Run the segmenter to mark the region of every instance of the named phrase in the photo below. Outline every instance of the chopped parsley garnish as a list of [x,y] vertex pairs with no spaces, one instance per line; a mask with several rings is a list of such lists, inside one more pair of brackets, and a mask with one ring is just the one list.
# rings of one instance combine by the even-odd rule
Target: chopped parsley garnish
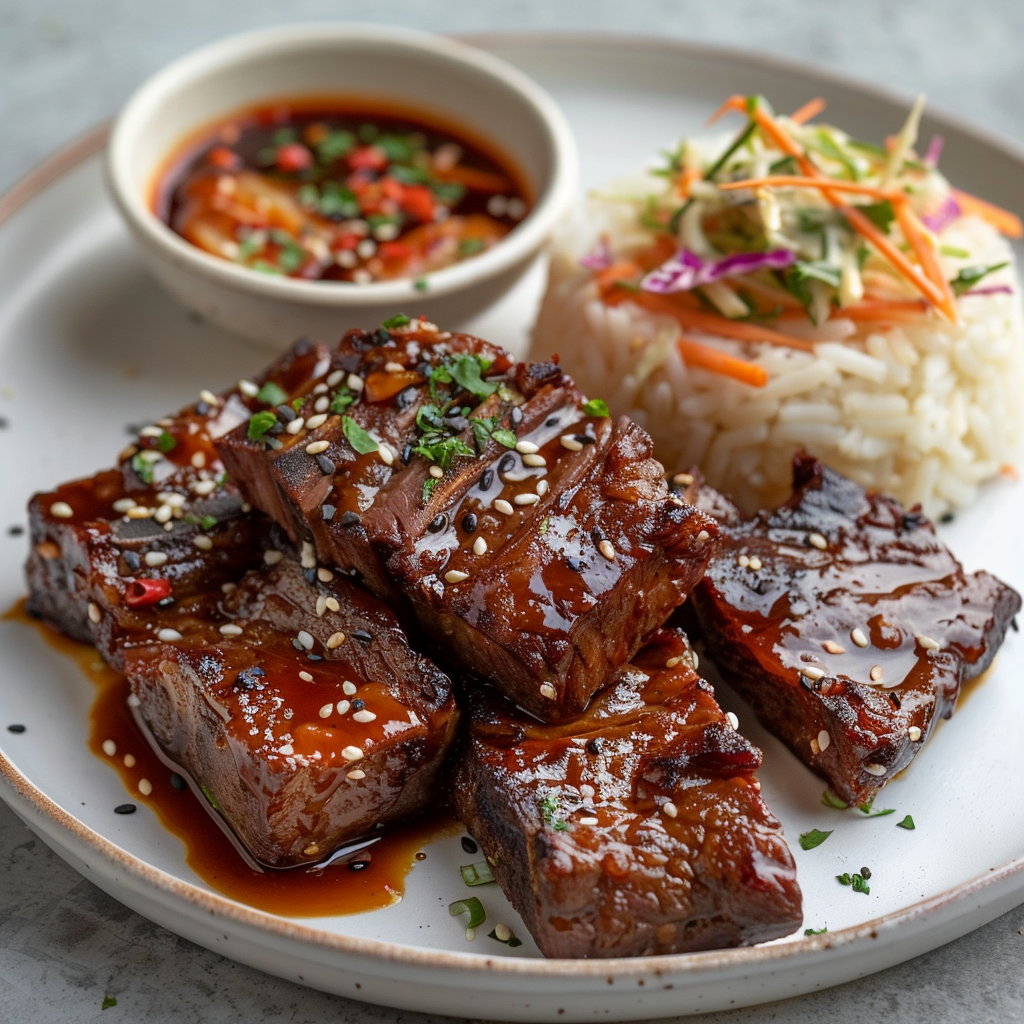
[[469,865],[464,865],[460,866],[460,872],[466,885],[471,887],[494,882],[495,880],[487,861],[483,860]]
[[822,934],[827,933],[828,929],[827,926],[820,929],[809,928],[805,928],[803,934],[806,936],[810,936]]
[[390,330],[406,326],[411,322],[410,318],[405,314],[399,313],[384,321],[381,326],[386,330]]
[[251,415],[248,426],[247,436],[250,441],[259,441],[263,439],[268,432],[274,427],[277,422],[277,417],[275,413],[270,411],[261,411]]
[[813,829],[799,835],[799,841],[801,848],[805,850],[810,850],[819,846],[832,834],[833,830],[823,831],[817,829]]
[[218,521],[216,517],[211,515],[204,515],[199,524],[202,530],[208,531],[216,525]]
[[261,387],[256,396],[256,400],[263,404],[271,406],[277,406],[283,404],[287,401],[287,393],[278,385],[272,381],[267,381]]
[[466,257],[476,254],[483,250],[485,244],[483,240],[479,238],[465,238],[459,242],[458,249],[459,256]]
[[156,446],[159,451],[166,454],[173,450],[177,445],[177,440],[170,434],[164,430],[156,439]]
[[610,411],[606,402],[601,399],[591,399],[583,403],[582,410],[587,416],[600,417],[606,418],[610,416]]
[[549,792],[541,802],[541,814],[544,822],[552,827],[556,831],[565,831],[568,826],[564,819],[559,816],[561,805],[561,801],[559,795],[555,792]]
[[478,451],[482,453],[490,439],[494,440],[507,448],[514,448],[517,442],[517,437],[514,431],[506,429],[496,429],[500,417],[496,415],[488,418],[470,418],[470,424]]
[[113,1007],[117,1005],[117,1000],[114,996],[105,995],[101,1005],[101,1010],[105,1010]]
[[135,454],[131,461],[132,469],[143,483],[149,484],[153,484],[153,463],[142,457],[142,453]]
[[836,876],[837,881],[842,885],[852,887],[853,891],[869,895],[870,893],[870,886],[866,883],[871,873],[866,869],[862,869],[862,872],[866,872],[866,878],[864,873],[844,873]]
[[882,200],[877,202],[858,206],[857,209],[869,219],[874,224],[884,232],[888,233],[890,226],[895,219],[895,213],[892,204],[889,200]]
[[452,358],[447,358],[432,370],[429,382],[432,394],[436,396],[436,388],[438,384],[455,382],[466,391],[480,398],[486,398],[497,390],[498,384],[483,380],[482,374],[491,366],[488,361],[479,356],[471,354],[465,354]]
[[904,819],[897,823],[896,823],[898,827],[908,830],[915,830],[916,827],[912,816],[908,814]]
[[549,518],[545,517],[541,522],[539,526],[539,533],[543,535],[547,533],[549,528]]
[[344,416],[342,422],[343,431],[352,448],[359,454],[368,454],[379,450],[378,442],[350,416]]
[[423,292],[429,290],[429,283],[427,278],[419,278],[414,281],[413,285],[416,290]]
[[305,400],[301,397],[296,397],[298,398],[293,399],[290,405],[294,412],[299,412]]
[[342,386],[334,395],[331,400],[329,408],[332,413],[337,414],[342,414],[356,401],[357,397],[347,386]]
[[422,489],[422,502],[427,503],[432,495],[436,487],[440,482],[436,477],[428,476],[424,481]]
[[422,437],[419,444],[413,447],[412,451],[423,456],[446,471],[450,468],[456,457],[474,457],[477,453],[459,438],[452,436],[441,436],[437,431],[432,431]]
[[979,265],[962,268],[954,279],[950,281],[950,285],[955,295],[960,296],[967,292],[982,279],[988,275],[1008,265],[1006,261],[991,265]]
[[356,137],[351,131],[335,129],[328,131],[327,135],[316,144],[315,148],[318,161],[325,164],[329,164],[348,154],[356,146]]

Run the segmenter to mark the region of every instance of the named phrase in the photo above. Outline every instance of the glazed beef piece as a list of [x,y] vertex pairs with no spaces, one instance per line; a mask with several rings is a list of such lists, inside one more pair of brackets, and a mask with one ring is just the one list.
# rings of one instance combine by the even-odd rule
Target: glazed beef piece
[[381,601],[342,578],[307,572],[288,558],[247,575],[204,616],[163,616],[164,628],[173,625],[181,638],[132,647],[124,658],[137,718],[166,758],[189,773],[243,846],[259,863],[278,868],[321,862],[349,842],[436,805],[442,765],[455,736],[458,718],[449,680],[431,661],[413,651],[397,620]]
[[952,715],[962,681],[977,676],[990,665],[1021,602],[1019,594],[985,571],[967,575],[924,517],[881,495],[869,493],[804,455],[794,462],[794,494],[782,507],[746,520],[697,478],[687,497],[723,516],[721,546],[691,600],[708,653],[729,683],[751,704],[760,719],[847,802],[862,803],[909,764],[938,720]]
[[516,364],[502,351],[470,336],[445,334],[420,320],[371,333],[353,330],[343,338],[323,379],[299,392],[266,434],[244,425],[217,442],[222,459],[249,502],[277,520],[297,546],[309,544],[322,564],[357,573],[370,589],[419,624],[447,665],[485,677],[531,712],[547,721],[574,716],[683,600],[704,571],[716,535],[715,521],[669,493],[645,432],[628,420],[615,422],[603,414],[603,403],[587,403],[556,364]]
[[715,701],[712,688],[693,671],[693,656],[682,632],[663,629],[581,716],[560,725],[544,725],[523,716],[508,700],[485,686],[469,692],[469,737],[455,764],[452,791],[458,814],[485,853],[496,879],[547,957],[612,957],[660,954],[751,944],[787,935],[802,923],[801,896],[792,859],[779,825],[762,800],[755,774],[762,757],[735,729]]

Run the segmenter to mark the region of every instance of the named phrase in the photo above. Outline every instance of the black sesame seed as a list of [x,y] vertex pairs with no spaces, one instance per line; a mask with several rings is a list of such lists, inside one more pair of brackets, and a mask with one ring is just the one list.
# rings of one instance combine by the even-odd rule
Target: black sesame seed
[[476,515],[470,512],[464,515],[461,522],[462,527],[467,533],[471,534],[476,531],[478,524],[478,519]]
[[606,538],[600,527],[595,527],[590,534],[592,540],[595,545],[599,544]]
[[350,511],[345,511],[342,516],[340,522],[343,527],[350,527],[358,524],[362,521],[360,517],[357,513]]
[[293,638],[293,640],[291,641],[293,648],[301,652],[306,650],[301,642],[297,638]]
[[601,751],[601,740],[592,737],[586,744],[586,748],[587,752],[593,755],[598,755]]
[[582,573],[586,567],[586,562],[582,559],[571,556],[567,556],[566,563],[571,570],[578,573]]
[[471,838],[467,836],[463,836],[461,839],[461,844],[464,851],[468,854],[475,854],[478,852],[479,848],[476,842]]
[[8,726],[8,732],[15,734],[22,734],[26,732],[26,727],[22,724],[12,724]]
[[317,572],[316,568],[311,568],[304,571],[304,577],[307,583],[312,586],[317,582]]
[[510,453],[508,453],[503,456],[498,465],[498,472],[504,474],[509,472],[514,468],[516,461],[515,456]]
[[263,439],[265,446],[273,450],[279,450],[283,448],[282,442],[275,437],[265,435]]
[[902,525],[905,530],[913,530],[920,526],[924,521],[924,517],[920,513],[911,512],[902,514]]
[[336,511],[336,506],[329,504],[324,504],[322,507],[322,516],[325,522],[329,522],[333,519]]
[[947,512],[940,516],[940,522],[944,524],[952,523],[955,519],[955,515],[951,512]]
[[275,424],[271,427],[269,429],[268,433],[275,436],[281,434],[284,430],[284,425],[279,422],[275,422]]
[[557,504],[560,511],[565,511],[572,500],[574,494],[574,490],[566,489],[558,496]]
[[157,601],[156,608],[163,610],[167,610],[175,605],[175,599],[171,594]]
[[172,787],[176,790],[182,791],[188,787],[186,781],[179,773],[171,773],[170,780]]
[[806,689],[813,692],[817,689],[816,682],[805,675],[801,673],[800,678],[800,684]]
[[307,660],[313,662],[317,662],[323,660],[322,656],[309,652],[306,656]]
[[351,636],[355,639],[365,644],[371,643],[373,638],[371,633],[363,629],[356,629],[351,632]]
[[8,530],[8,535],[13,536],[18,536],[22,535],[25,531],[23,526],[15,524],[9,527]]
[[370,339],[373,345],[382,346],[388,344],[392,339],[391,335],[385,328],[378,328],[372,335]]
[[517,406],[511,410],[510,417],[511,421],[514,426],[517,426],[522,423],[524,416],[522,409]]
[[133,572],[138,571],[141,567],[141,557],[135,552],[131,550],[122,552],[122,557],[125,564],[129,571]]
[[127,815],[135,813],[136,809],[136,805],[132,803],[126,803],[115,806],[114,810],[114,814]]
[[402,452],[401,457],[401,461],[406,465],[408,464],[411,458],[412,452],[412,448],[411,444],[406,444],[406,445]]
[[308,337],[304,336],[298,339],[294,345],[294,351],[296,355],[301,356],[306,355],[312,351],[315,343]]
[[898,695],[894,692],[890,691],[888,695],[889,699],[893,706],[897,710],[901,710],[901,701]]
[[1014,632],[1019,632],[1019,626],[1018,621],[1015,616],[1011,621],[1011,627]]
[[395,404],[399,410],[403,410],[413,404],[416,400],[418,396],[418,391],[416,387],[407,387],[398,393],[395,398]]
[[297,414],[289,405],[281,405],[276,407],[275,411],[279,417],[283,418],[287,422],[291,422],[296,418]]
[[201,416],[204,416],[208,414],[210,410],[210,404],[201,400],[196,405],[196,413]]
[[138,424],[130,424],[132,423],[126,425],[124,429],[126,434],[133,437],[138,435],[143,427]]
[[860,873],[863,879],[867,880],[871,878],[872,874],[871,870],[866,866],[861,868]]
[[319,468],[324,475],[332,475],[336,470],[336,464],[328,457],[322,453],[315,456],[315,459]]
[[582,445],[588,445],[596,443],[596,438],[588,434],[584,433],[575,435],[575,440]]
[[365,869],[369,866],[369,862],[361,860],[357,860],[349,863],[349,869],[353,871],[361,871]]
[[361,699],[354,699],[351,704],[352,709],[356,711],[363,710],[366,706],[364,701]]
[[265,676],[264,670],[257,666],[242,669],[238,674],[235,681],[234,686],[247,692],[254,690],[259,686],[259,679]]
[[488,491],[493,483],[494,475],[493,470],[487,469],[481,474],[479,485],[481,490]]
[[448,524],[448,518],[443,512],[434,518],[429,524],[427,528],[429,532],[436,533],[446,528]]
[[559,422],[559,418],[556,416],[550,416],[545,422],[545,426],[550,427],[556,426]]

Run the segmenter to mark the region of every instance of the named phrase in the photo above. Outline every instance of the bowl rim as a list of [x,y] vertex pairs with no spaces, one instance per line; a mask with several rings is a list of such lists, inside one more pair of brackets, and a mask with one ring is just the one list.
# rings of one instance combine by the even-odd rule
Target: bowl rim
[[[534,256],[574,199],[579,179],[577,146],[567,119],[553,99],[532,79],[504,60],[452,38],[410,28],[359,22],[323,21],[280,26],[234,34],[188,52],[148,77],[131,95],[115,119],[104,159],[106,183],[115,205],[138,239],[152,252],[180,269],[237,292],[312,306],[350,308],[417,300],[421,302],[457,293],[494,278]],[[131,179],[128,158],[135,139],[157,107],[194,79],[247,64],[271,54],[331,49],[359,43],[392,45],[398,52],[418,52],[438,57],[490,78],[524,103],[536,119],[551,150],[552,168],[527,216],[493,248],[464,262],[428,273],[429,288],[418,290],[415,278],[360,284],[263,275],[203,251],[176,234],[153,211]]]

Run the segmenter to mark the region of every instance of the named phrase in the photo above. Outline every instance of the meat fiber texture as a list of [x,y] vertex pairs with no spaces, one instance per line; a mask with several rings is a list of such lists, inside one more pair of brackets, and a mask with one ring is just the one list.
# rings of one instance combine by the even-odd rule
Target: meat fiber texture
[[686,496],[722,518],[722,544],[691,600],[706,650],[725,678],[752,706],[762,722],[810,767],[828,780],[836,795],[848,804],[869,802],[880,787],[908,766],[938,721],[953,715],[962,681],[977,676],[990,665],[1021,602],[1019,594],[987,572],[966,573],[918,509],[906,511],[893,499],[866,491],[805,455],[795,458],[793,496],[780,507],[747,519],[697,478]]
[[218,452],[247,500],[278,521],[298,547],[308,543],[321,563],[357,574],[372,591],[419,625],[443,665],[484,677],[538,717],[549,722],[575,716],[683,600],[703,573],[718,531],[712,519],[669,493],[647,434],[633,422],[604,416],[603,403],[588,403],[555,364],[517,364],[503,351],[470,336],[447,334],[420,320],[374,332],[352,331],[343,338],[322,378],[299,389],[277,408],[278,421],[262,435],[245,424],[217,441]]
[[627,957],[751,944],[787,935],[801,924],[802,910],[794,863],[778,822],[764,804],[755,775],[762,754],[736,731],[715,701],[712,687],[697,675],[686,637],[678,630],[663,630],[623,669],[583,715],[559,725],[544,725],[526,717],[498,692],[483,686],[469,691],[470,736],[456,761],[452,793],[460,817],[484,851],[495,877],[547,957]]

